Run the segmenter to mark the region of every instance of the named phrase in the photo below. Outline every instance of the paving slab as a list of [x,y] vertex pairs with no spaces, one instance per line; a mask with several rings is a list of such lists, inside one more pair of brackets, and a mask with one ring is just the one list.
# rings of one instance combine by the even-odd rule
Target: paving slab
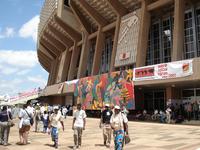
[[[179,125],[165,124],[150,123],[140,122],[129,122],[129,133],[131,138],[131,142],[125,146],[124,150],[195,150],[200,149],[200,127],[198,126]],[[19,141],[18,129],[17,125],[11,129],[9,140],[10,145],[5,147],[6,146],[0,146],[0,150],[52,150],[55,148],[51,147],[52,142],[50,135],[42,133],[37,133],[33,132],[33,128],[31,129],[29,137],[31,143],[27,145],[19,145],[15,144]],[[98,127],[99,123],[99,119],[87,118],[86,129],[83,133],[83,142],[81,150],[114,150],[114,143],[112,143],[110,148],[103,146],[102,130]],[[73,150],[73,130],[71,129],[72,121],[72,117],[68,117],[64,121],[65,127],[65,131],[60,131],[59,136],[59,150]]]

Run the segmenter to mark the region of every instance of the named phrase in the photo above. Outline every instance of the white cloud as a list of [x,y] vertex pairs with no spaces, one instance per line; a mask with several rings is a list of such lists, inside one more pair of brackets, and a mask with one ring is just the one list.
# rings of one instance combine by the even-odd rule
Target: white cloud
[[30,81],[38,84],[42,86],[46,85],[46,78],[45,80],[42,76],[38,75],[39,76],[29,76],[27,77],[28,81]]
[[20,89],[15,87],[20,87],[18,86],[24,82],[22,79],[14,79],[10,81],[4,80],[0,80],[0,84],[1,82],[0,87],[0,95],[5,95],[6,93],[10,95],[11,95],[18,92],[19,90]]
[[0,39],[13,37],[15,33],[14,28],[8,27],[6,27],[5,30],[4,29],[1,33],[0,31]]
[[14,73],[18,71],[18,70],[19,69],[10,67],[6,67],[2,69],[1,72],[2,73],[5,75],[9,75]]
[[29,37],[33,38],[33,39],[36,43],[37,39],[37,34],[39,21],[40,19],[39,20],[39,15],[38,15],[34,17],[30,20],[24,24],[22,26],[19,31],[19,36],[25,38],[29,38]]
[[38,62],[37,55],[36,51],[22,51],[6,50],[0,50],[0,66],[4,66],[5,69],[6,65],[10,65],[16,67],[27,68],[31,68],[35,66]]
[[24,69],[26,70],[19,71],[15,74],[19,75],[26,75],[27,74],[32,70],[28,69]]

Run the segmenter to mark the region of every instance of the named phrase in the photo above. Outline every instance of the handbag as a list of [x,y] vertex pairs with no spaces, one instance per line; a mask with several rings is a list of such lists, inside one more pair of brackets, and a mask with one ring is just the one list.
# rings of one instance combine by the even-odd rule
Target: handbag
[[7,124],[9,127],[13,127],[15,124],[11,119],[7,110],[8,120]]
[[124,140],[125,144],[126,144],[130,143],[131,139],[130,139],[129,135],[125,135]]

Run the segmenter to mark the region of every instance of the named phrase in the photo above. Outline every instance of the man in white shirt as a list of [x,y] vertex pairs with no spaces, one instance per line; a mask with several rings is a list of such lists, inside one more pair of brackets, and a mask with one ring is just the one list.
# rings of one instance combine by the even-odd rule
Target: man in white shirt
[[52,140],[54,143],[53,148],[54,146],[57,150],[58,146],[58,132],[61,124],[63,130],[64,132],[64,127],[63,118],[61,114],[60,112],[59,114],[59,108],[58,106],[54,106],[54,112],[55,113],[51,114],[49,121],[50,121],[49,124],[49,128],[51,128],[51,134]]
[[73,117],[74,118],[73,121],[72,128],[74,131],[74,149],[79,148],[81,147],[82,137],[82,131],[85,130],[86,118],[86,114],[84,110],[82,110],[81,106],[82,108],[81,104],[78,104],[77,106],[77,110],[78,111],[74,112]]

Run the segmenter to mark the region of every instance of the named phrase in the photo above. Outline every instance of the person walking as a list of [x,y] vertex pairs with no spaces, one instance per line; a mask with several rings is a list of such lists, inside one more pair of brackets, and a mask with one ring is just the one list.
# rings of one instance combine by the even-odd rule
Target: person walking
[[58,106],[54,106],[54,111],[51,115],[49,121],[50,121],[49,124],[49,131],[51,131],[51,133],[52,141],[54,142],[53,147],[55,147],[57,150],[58,146],[58,140],[59,126],[61,123],[62,127],[62,128],[64,132],[64,127],[63,118],[60,112],[59,113],[59,108]]
[[0,145],[8,146],[6,145],[8,145],[8,141],[10,129],[10,125],[9,127],[8,122],[11,118],[12,121],[12,116],[10,111],[7,110],[7,106],[3,106],[3,108],[1,112],[0,113]]
[[48,126],[49,122],[49,116],[47,112],[48,111],[44,111],[44,113],[42,117],[43,125],[43,133],[46,133],[47,131]]
[[30,121],[33,116],[33,113],[30,111],[28,111],[27,106],[27,104],[24,104],[23,107],[24,108],[20,110],[19,115],[20,122],[19,129],[20,142],[16,143],[20,145],[24,145],[28,144],[28,137],[29,131],[31,127],[31,123]]
[[73,116],[74,120],[73,118],[72,128],[74,131],[74,149],[79,148],[81,147],[82,141],[82,131],[85,130],[86,118],[86,114],[84,110],[82,110],[82,106],[81,104],[77,104],[77,109],[73,114]]
[[120,111],[120,107],[116,105],[114,108],[114,112],[111,117],[110,121],[111,125],[112,130],[113,128],[114,134],[114,138],[115,150],[122,150],[124,145],[124,136],[128,136],[128,120],[126,116]]
[[112,131],[110,123],[110,119],[113,113],[112,112],[110,109],[110,105],[108,103],[107,105],[106,103],[105,108],[102,112],[101,115],[100,124],[100,128],[103,128],[103,135],[104,145],[110,147],[111,141],[111,133]]

